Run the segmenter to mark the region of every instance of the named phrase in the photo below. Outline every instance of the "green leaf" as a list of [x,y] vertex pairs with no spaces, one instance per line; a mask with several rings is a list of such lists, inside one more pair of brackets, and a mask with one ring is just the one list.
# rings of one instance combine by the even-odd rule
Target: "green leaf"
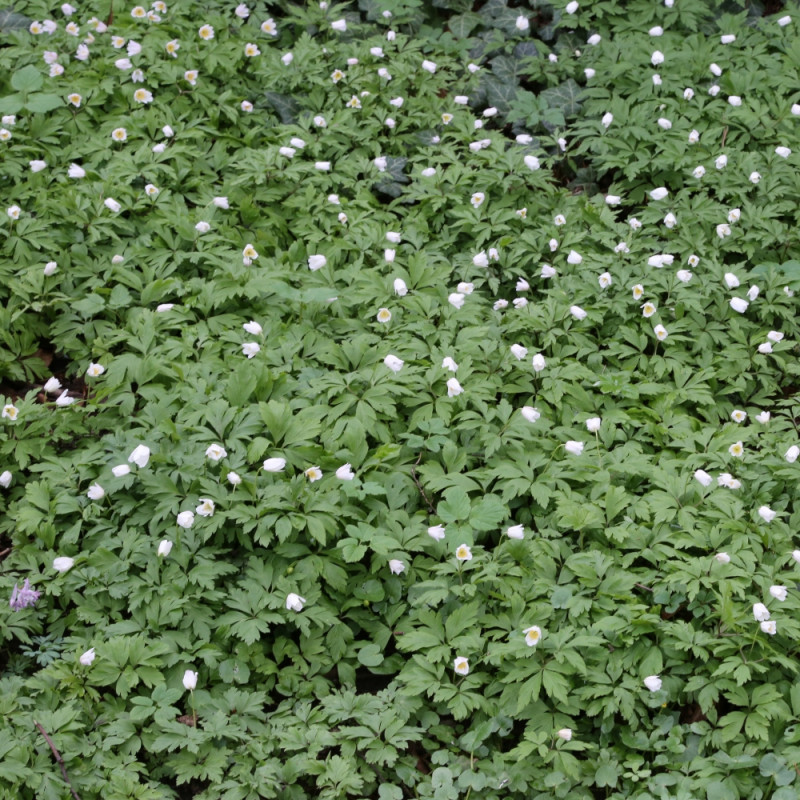
[[32,22],[32,19],[22,14],[16,12],[10,8],[0,9],[0,32],[4,33],[15,30],[27,30]]
[[376,667],[383,663],[384,657],[382,650],[377,644],[371,643],[363,647],[358,651],[357,656],[359,663],[367,667]]
[[482,21],[480,15],[472,12],[467,12],[450,18],[447,24],[450,31],[456,39],[466,39],[470,34]]
[[264,95],[267,102],[275,111],[283,124],[290,124],[294,123],[301,108],[297,100],[291,96],[272,91],[265,91]]
[[615,764],[607,763],[602,763],[595,773],[595,782],[598,787],[615,787],[619,777],[619,770]]
[[505,83],[493,75],[487,74],[483,80],[487,96],[487,101],[489,105],[497,108],[500,115],[505,116],[508,112],[515,99],[517,91],[516,85],[512,83]]
[[41,72],[34,65],[28,65],[13,73],[10,81],[12,88],[19,92],[26,93],[32,92],[37,90],[43,85],[43,78]]
[[0,113],[4,114],[17,114],[24,106],[24,98],[22,94],[12,94],[0,99]]
[[29,94],[24,106],[30,111],[40,113],[44,113],[65,105],[64,101],[59,95],[40,93]]
[[467,493],[462,489],[458,487],[454,487],[447,490],[444,494],[445,501],[439,503],[437,510],[438,516],[446,523],[451,523],[465,520],[469,517],[471,505]]
[[579,112],[581,108],[583,91],[576,81],[571,78],[553,88],[544,90],[540,93],[540,97],[549,107],[557,109],[566,117],[573,116]]

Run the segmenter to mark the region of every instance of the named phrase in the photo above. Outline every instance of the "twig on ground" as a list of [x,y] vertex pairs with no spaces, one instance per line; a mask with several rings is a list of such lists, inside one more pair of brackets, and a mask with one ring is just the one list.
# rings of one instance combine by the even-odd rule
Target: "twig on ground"
[[47,742],[54,756],[60,767],[63,777],[69,788],[72,795],[76,800],[80,800],[80,797],[73,787],[69,779],[64,763],[63,758],[50,737],[44,729],[38,722],[34,721],[35,726],[37,727]]

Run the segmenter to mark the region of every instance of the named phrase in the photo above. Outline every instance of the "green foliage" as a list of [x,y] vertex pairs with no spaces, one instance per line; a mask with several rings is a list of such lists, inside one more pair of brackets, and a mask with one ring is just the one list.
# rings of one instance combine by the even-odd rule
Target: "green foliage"
[[[622,798],[656,800],[796,797],[800,739],[797,512],[797,312],[800,266],[796,211],[800,38],[754,4],[618,2],[509,4],[506,0],[274,5],[242,19],[226,6],[126,9],[102,1],[45,31],[50,8],[32,0],[0,14],[1,187],[9,209],[0,223],[0,588],[11,600],[0,611],[0,784],[20,800],[58,800],[70,792],[39,725],[60,753],[72,786],[84,800],[309,798]],[[39,597],[19,599],[26,578]]]

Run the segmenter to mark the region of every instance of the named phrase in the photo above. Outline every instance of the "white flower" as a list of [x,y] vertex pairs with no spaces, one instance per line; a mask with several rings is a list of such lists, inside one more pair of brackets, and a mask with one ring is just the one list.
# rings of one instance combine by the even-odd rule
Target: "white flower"
[[772,346],[770,342],[766,342],[758,345],[758,352],[761,354],[772,354]]
[[404,280],[400,278],[396,278],[393,283],[393,287],[395,294],[401,297],[407,295],[408,291],[407,285]]
[[286,598],[285,605],[286,609],[298,612],[302,611],[304,606],[307,603],[306,599],[295,593],[289,593]]
[[155,309],[157,313],[164,313],[169,311],[174,308],[174,303],[164,303],[157,305],[156,309]]
[[246,342],[241,345],[243,354],[247,356],[249,360],[254,357],[261,349],[259,344],[255,342]]
[[690,281],[692,277],[693,273],[687,270],[677,270],[676,276],[680,282],[686,283]]
[[396,559],[392,559],[388,561],[388,565],[392,574],[398,575],[405,571],[405,565],[403,561]]
[[400,371],[400,370],[404,364],[403,360],[391,354],[386,356],[384,360],[384,364],[392,371],[396,373]]
[[[655,50],[651,56],[651,62],[653,66],[657,66],[664,63],[664,55],[660,50]],[[663,33],[663,31],[660,27],[657,29]],[[654,35],[660,36],[661,32]]]
[[522,631],[525,635],[526,644],[530,647],[536,646],[540,640],[542,635],[541,627],[537,626],[532,626]]
[[523,346],[519,344],[514,344],[510,346],[510,352],[514,355],[517,360],[521,360],[527,356],[528,350]]
[[222,209],[229,209],[229,202],[227,197],[214,197],[212,201],[215,207]]
[[539,372],[545,369],[546,363],[544,356],[540,353],[538,353],[532,357],[532,366],[535,372]]
[[738,458],[743,457],[744,451],[743,443],[740,441],[731,445],[728,449],[729,454],[734,457]]
[[784,456],[785,460],[790,463],[794,463],[800,456],[800,448],[796,445],[792,445],[786,452]]
[[458,380],[454,377],[447,380],[448,397],[453,397],[459,395],[464,391]]
[[471,560],[473,558],[470,547],[466,544],[462,544],[457,547],[456,552],[456,559],[460,562]]
[[670,130],[672,127],[672,122],[666,118],[662,117],[657,120],[657,124],[664,130]]
[[462,657],[456,657],[454,660],[454,671],[458,674],[464,676],[469,675],[469,663],[467,659]]
[[483,268],[488,267],[488,257],[485,251],[482,251],[475,256],[474,256],[472,260],[474,266]]
[[633,217],[628,220],[628,224],[629,224],[632,230],[637,230],[641,228],[642,224],[637,218]]
[[445,536],[445,527],[440,524],[439,525],[428,527],[427,531],[428,535],[432,538],[437,541],[441,541]]
[[199,498],[200,504],[196,508],[196,513],[201,516],[208,517],[213,516],[215,509],[215,505],[212,499],[206,498]]
[[784,27],[790,24],[792,20],[790,16],[786,15],[778,19],[777,22],[779,26]]
[[527,421],[531,423],[535,423],[539,419],[541,415],[538,409],[534,407],[528,406],[524,406],[520,412]]
[[524,525],[514,525],[507,528],[506,533],[509,538],[513,539],[522,540],[524,537]]
[[192,691],[196,688],[198,677],[198,672],[196,671],[186,670],[183,677],[183,685],[186,690]]
[[731,308],[739,313],[744,313],[747,309],[749,305],[748,301],[747,301],[742,298],[732,298],[730,301]]
[[451,293],[448,297],[448,302],[457,309],[459,309],[464,305],[465,299],[465,294],[457,292],[455,293]]
[[583,309],[576,305],[574,305],[569,308],[570,313],[575,319],[579,320],[583,320],[587,316],[587,312]]
[[540,169],[540,162],[538,158],[532,155],[526,155],[523,160],[525,164],[530,170],[534,171]]
[[792,151],[787,147],[783,146],[775,147],[775,153],[780,156],[784,158],[788,158]]
[[663,325],[660,324],[654,327],[654,332],[659,341],[662,341],[666,339],[668,335],[668,332]]
[[234,471],[229,471],[226,476],[227,480],[234,486],[241,484],[242,480],[240,476]]
[[140,468],[146,467],[149,461],[151,451],[146,445],[138,445],[131,453],[128,459],[128,463],[135,463]]
[[447,369],[452,372],[456,372],[458,368],[457,364],[452,357],[448,357],[443,358],[442,364],[442,368]]
[[770,635],[775,635],[777,632],[777,623],[774,621],[764,621],[760,623],[760,627],[761,631]]
[[[596,73],[595,69],[591,68],[585,68],[584,71],[585,76],[587,80],[593,78],[596,74]],[[610,124],[610,119],[609,121],[608,125],[609,124]],[[609,126],[607,125],[606,125],[607,128]]]
[[728,162],[727,155],[724,154],[719,156],[715,159],[715,166],[719,171],[726,167]]
[[194,522],[194,513],[191,511],[182,511],[177,516],[177,524],[181,527],[187,529],[191,528]]
[[89,488],[87,492],[87,497],[91,500],[99,500],[103,498],[105,494],[104,488],[97,483],[93,483]]
[[726,223],[721,223],[716,226],[716,233],[719,238],[725,238],[731,235],[731,230],[730,226]]
[[572,0],[565,6],[565,12],[571,15],[575,14],[579,7],[577,0]]
[[427,71],[432,74],[436,73],[437,66],[434,62],[427,60],[423,60],[421,65],[423,70]]
[[748,289],[747,294],[748,297],[751,302],[755,300],[759,295],[760,291],[759,286],[753,285]]
[[424,177],[431,177],[436,174],[436,169],[433,167],[429,167],[427,168],[426,168],[421,171],[421,175]]
[[307,261],[309,269],[313,271],[317,271],[327,265],[327,260],[325,256],[320,254],[315,254],[308,257],[308,261]]
[[588,37],[587,44],[592,46],[596,46],[601,40],[601,36],[595,33]]
[[783,340],[784,334],[778,331],[770,331],[767,335],[767,339],[774,343],[778,343]]
[[728,103],[733,106],[737,107],[742,105],[742,99],[740,96],[732,95],[728,97]]
[[159,544],[157,552],[157,557],[166,557],[170,554],[173,544],[171,540],[163,539]]
[[0,487],[4,488],[8,488],[10,486],[12,479],[12,473],[8,470],[4,470],[0,476]]
[[737,423],[743,423],[747,416],[747,414],[745,411],[739,409],[735,409],[731,414],[731,420]]
[[673,213],[669,211],[664,219],[664,223],[666,227],[670,229],[674,227],[677,223],[677,219]]
[[346,19],[340,19],[335,21],[331,22],[331,28],[338,32],[345,32],[347,29]]
[[621,196],[613,195],[606,195],[605,200],[606,204],[610,206],[615,206],[620,204],[621,200]]
[[565,741],[569,742],[572,738],[573,734],[572,729],[568,728],[564,728],[557,731],[557,737]]
[[336,470],[335,474],[338,479],[343,480],[352,480],[355,478],[355,474],[350,463],[345,463]]
[[91,648],[86,651],[79,657],[79,661],[82,665],[86,666],[90,666],[95,658],[95,648]]
[[662,681],[659,676],[653,675],[646,677],[643,681],[644,685],[652,692],[658,692],[662,687]]
[[528,304],[528,300],[522,297],[518,297],[513,300],[513,304],[515,308],[519,309],[523,308]]
[[694,90],[691,88],[686,88],[684,91],[683,96],[686,101],[693,99],[694,95]]
[[610,112],[606,112],[601,119],[601,123],[606,129],[610,126],[613,121],[613,116]]
[[798,563],[800,563],[800,550],[794,550],[791,555],[794,560]]
[[245,331],[253,335],[261,335],[263,331],[262,326],[257,322],[251,320],[242,326]]
[[724,280],[728,288],[733,289],[739,287],[740,283],[738,277],[734,274],[729,272],[724,274]]
[[530,290],[530,284],[524,278],[520,278],[517,282],[515,287],[517,292],[522,292]]
[[581,455],[583,451],[584,447],[584,443],[582,442],[570,440],[565,443],[564,447],[567,452],[573,455]]
[[227,452],[224,447],[218,444],[214,443],[207,448],[205,452],[206,457],[216,462],[227,456]]
[[585,422],[588,431],[594,433],[598,432],[601,426],[602,421],[600,417],[591,417],[593,418],[588,418]]
[[661,200],[667,197],[670,192],[664,187],[659,187],[648,192],[651,199],[656,201]]
[[521,15],[516,18],[515,25],[516,28],[521,31],[527,31],[529,28],[529,22],[527,17]]
[[724,564],[730,563],[731,559],[728,553],[724,552],[720,552],[714,555],[714,559],[719,563]]
[[770,522],[776,517],[777,513],[768,507],[768,506],[764,505],[758,508],[758,512],[759,516],[766,522]]
[[60,407],[65,407],[70,405],[75,402],[76,399],[68,395],[68,390],[65,389],[55,401],[55,404]]
[[121,464],[112,468],[112,472],[115,477],[122,477],[129,474],[131,470],[128,464]]
[[761,179],[761,175],[758,171],[753,171],[749,176],[749,181],[754,184],[758,184]]
[[753,605],[753,614],[756,621],[761,622],[766,621],[770,619],[770,613],[766,606],[762,603],[757,603]]
[[57,571],[61,573],[69,571],[74,565],[74,559],[70,557],[56,557],[53,562],[53,568]]
[[265,460],[262,465],[264,471],[275,473],[283,471],[286,465],[286,459],[282,457],[272,457]]
[[775,599],[781,602],[785,601],[788,595],[788,590],[786,586],[780,585],[771,585],[769,591],[770,595]]

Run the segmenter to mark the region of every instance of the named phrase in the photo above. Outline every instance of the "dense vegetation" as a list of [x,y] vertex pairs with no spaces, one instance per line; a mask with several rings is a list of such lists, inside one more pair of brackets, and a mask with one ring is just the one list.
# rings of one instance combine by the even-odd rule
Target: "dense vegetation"
[[799,584],[798,381],[800,18],[797,7],[702,0],[568,2],[364,0],[360,3],[193,4],[128,8],[103,0],[76,9],[22,1],[0,15],[0,407],[0,702],[0,788],[21,800],[336,798],[796,799],[800,785]]

